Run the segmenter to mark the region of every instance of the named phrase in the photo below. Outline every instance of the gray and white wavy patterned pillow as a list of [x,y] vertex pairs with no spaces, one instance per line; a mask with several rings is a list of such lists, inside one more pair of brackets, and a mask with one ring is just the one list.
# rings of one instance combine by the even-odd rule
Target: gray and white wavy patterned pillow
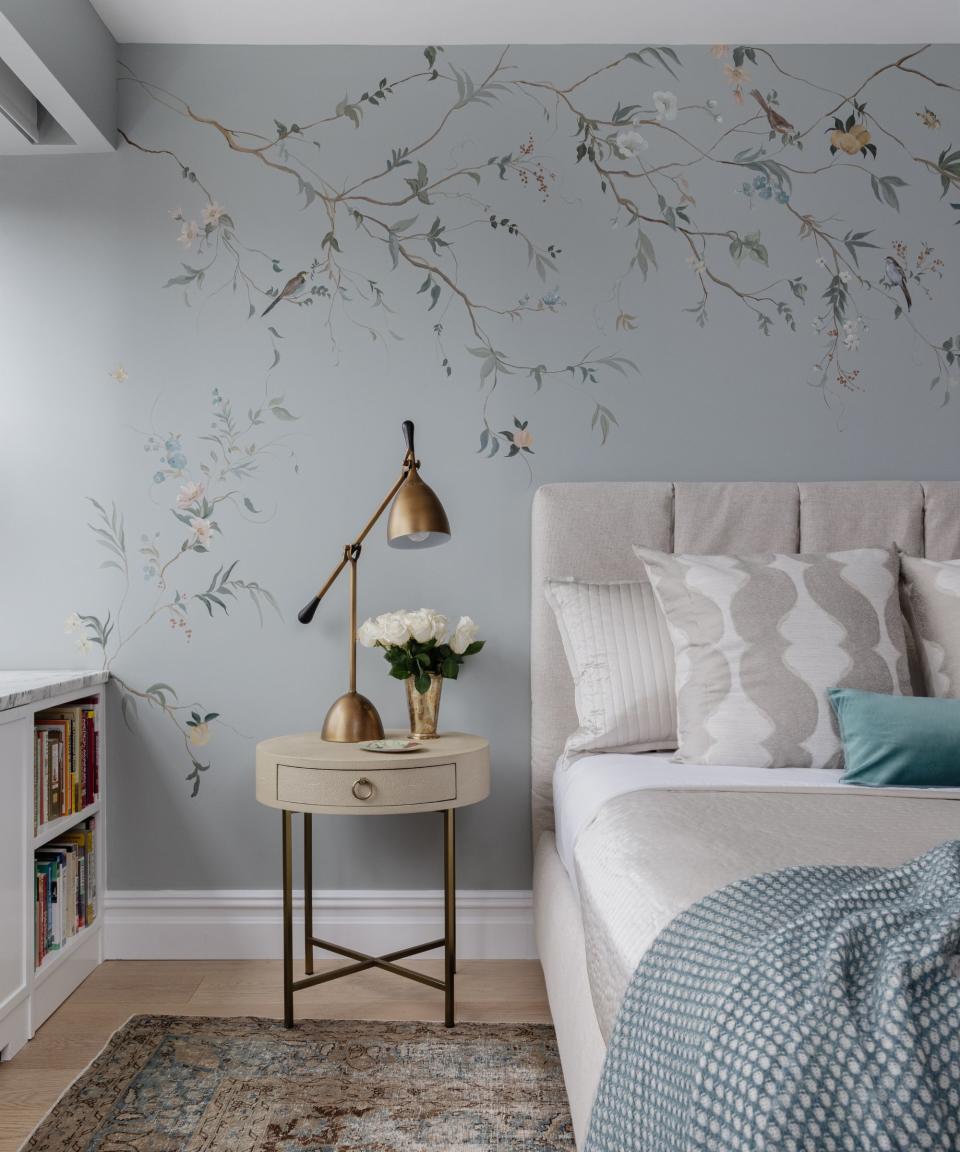
[[884,693],[911,695],[898,590],[899,559],[895,549],[870,548],[824,554],[732,556],[671,555],[636,547],[635,554],[644,562],[669,628],[675,651],[679,749],[675,758],[682,762],[767,767],[838,768],[843,759],[837,725],[825,690],[832,686]]
[[960,698],[960,560],[939,562],[901,555],[900,560],[910,626],[915,638],[927,694],[938,698]]

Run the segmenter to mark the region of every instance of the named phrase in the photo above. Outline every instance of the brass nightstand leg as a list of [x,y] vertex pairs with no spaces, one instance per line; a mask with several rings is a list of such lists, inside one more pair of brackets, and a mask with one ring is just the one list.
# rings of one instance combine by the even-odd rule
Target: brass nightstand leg
[[452,1027],[455,1023],[456,922],[455,832],[455,808],[444,809],[444,911],[445,915],[444,944],[445,1026]]
[[293,920],[292,897],[292,832],[290,811],[282,810],[282,859],[283,925],[283,990],[284,1024],[285,1028],[292,1028],[294,1023],[293,1002]]
[[312,975],[314,971],[313,928],[313,856],[312,813],[304,813],[303,818],[304,856],[304,920],[305,974]]

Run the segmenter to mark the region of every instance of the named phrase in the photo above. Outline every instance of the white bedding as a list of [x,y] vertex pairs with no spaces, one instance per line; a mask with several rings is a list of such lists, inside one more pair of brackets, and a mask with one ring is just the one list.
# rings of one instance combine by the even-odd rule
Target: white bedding
[[720,886],[766,871],[807,864],[897,865],[947,839],[960,838],[960,789],[868,789],[839,784],[839,772],[802,769],[790,770],[701,768],[670,763],[669,753],[587,757],[557,771],[555,800],[559,851],[579,893],[591,990],[602,1035],[608,1040],[622,997],[635,967],[661,930],[681,911]]
[[581,831],[591,823],[605,803],[618,796],[641,790],[758,791],[791,792],[851,792],[859,794],[925,798],[960,798],[960,788],[867,788],[839,782],[843,770],[799,768],[774,769],[749,767],[680,764],[672,761],[673,752],[625,754],[612,753],[581,757],[569,763],[563,756],[558,760],[553,777],[553,789],[557,851],[575,887],[577,883],[574,850]]

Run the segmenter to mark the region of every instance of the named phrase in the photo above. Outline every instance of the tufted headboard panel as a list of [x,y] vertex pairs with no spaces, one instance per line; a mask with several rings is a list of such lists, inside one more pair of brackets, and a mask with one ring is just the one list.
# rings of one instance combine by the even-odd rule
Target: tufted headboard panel
[[686,483],[655,482],[617,483],[556,483],[539,488],[533,501],[531,678],[532,700],[532,808],[534,844],[542,831],[553,827],[552,772],[566,738],[577,726],[573,687],[557,627],[542,588],[547,578],[602,582],[642,579],[642,569],[631,549],[636,544],[664,551],[701,553],[814,552],[897,543],[907,552],[940,560],[960,557],[960,482]]

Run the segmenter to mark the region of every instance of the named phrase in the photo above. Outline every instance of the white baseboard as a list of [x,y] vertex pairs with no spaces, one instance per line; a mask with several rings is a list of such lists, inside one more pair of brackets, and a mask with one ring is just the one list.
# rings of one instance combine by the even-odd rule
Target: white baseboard
[[[107,891],[104,900],[104,947],[106,959],[281,959],[282,910],[280,893],[276,890],[168,891]],[[442,937],[443,896],[441,890],[327,890],[314,892],[314,935],[369,953],[379,954]],[[468,890],[457,893],[457,954],[462,959],[535,959],[531,891]],[[303,890],[294,892],[294,955],[303,957]]]

